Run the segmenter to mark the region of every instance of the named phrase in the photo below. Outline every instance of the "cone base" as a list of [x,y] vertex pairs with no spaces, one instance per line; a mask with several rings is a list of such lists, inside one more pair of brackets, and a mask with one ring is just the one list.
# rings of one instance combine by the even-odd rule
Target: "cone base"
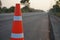
[[12,38],[9,40],[24,40],[24,38]]

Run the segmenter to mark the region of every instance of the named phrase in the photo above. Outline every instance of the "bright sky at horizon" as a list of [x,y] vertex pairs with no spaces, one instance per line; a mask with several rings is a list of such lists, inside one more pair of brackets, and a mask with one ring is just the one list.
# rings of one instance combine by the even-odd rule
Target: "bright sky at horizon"
[[[50,9],[55,3],[55,1],[53,0],[37,0],[39,1],[35,0],[31,0],[33,1],[30,0],[30,8],[31,7],[37,9],[45,10],[46,11]],[[8,7],[15,6],[15,4],[20,2],[20,0],[0,0],[2,1],[2,6],[5,7],[3,6],[10,8]]]

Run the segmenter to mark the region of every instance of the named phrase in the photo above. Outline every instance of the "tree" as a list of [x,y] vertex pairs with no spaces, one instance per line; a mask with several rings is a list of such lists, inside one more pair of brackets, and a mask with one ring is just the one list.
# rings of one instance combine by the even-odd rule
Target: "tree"
[[4,7],[0,10],[2,10],[2,13],[7,13],[8,11],[9,10],[5,7]]
[[1,0],[0,1],[0,9],[2,5]]
[[25,6],[29,7],[29,3],[30,5],[29,0],[21,0],[21,2],[20,0],[21,4],[25,5]]
[[14,8],[16,7],[12,6],[8,9],[8,12],[14,12]]
[[30,5],[29,0],[22,0],[19,2],[23,5],[24,5],[26,6],[21,9],[24,11],[28,11],[26,12],[30,11],[29,3]]
[[1,7],[2,5],[1,0],[0,1],[0,14],[1,12]]
[[29,3],[30,5],[29,0],[21,0],[21,2],[20,0],[21,4],[25,5],[25,6],[29,7]]
[[53,8],[49,10],[55,12],[60,12],[60,0],[55,2],[57,3],[54,5],[53,4]]

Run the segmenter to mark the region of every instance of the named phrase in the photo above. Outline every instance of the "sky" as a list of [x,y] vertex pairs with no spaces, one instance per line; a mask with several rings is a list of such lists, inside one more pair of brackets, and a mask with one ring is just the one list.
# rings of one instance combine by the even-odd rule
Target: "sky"
[[[52,7],[55,3],[55,1],[53,0],[30,0],[30,6],[31,8],[40,9],[46,11],[50,9],[51,7],[52,9]],[[8,8],[12,6],[15,6],[15,4],[20,2],[22,0],[1,0],[2,2],[2,7],[4,7],[4,6]],[[22,8],[22,5],[21,6]]]

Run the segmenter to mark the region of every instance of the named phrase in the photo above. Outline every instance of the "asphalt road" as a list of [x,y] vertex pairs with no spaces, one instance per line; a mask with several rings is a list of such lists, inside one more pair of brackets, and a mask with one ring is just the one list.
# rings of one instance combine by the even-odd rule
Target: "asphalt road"
[[55,40],[60,40],[60,18],[56,16],[52,15],[50,15],[50,19],[52,26],[53,31]]
[[[48,17],[47,13],[43,12],[34,12],[32,13],[27,13],[25,14],[24,12],[23,17],[23,22],[24,34],[25,40],[49,40],[49,24]],[[9,40],[11,33],[12,24],[13,18],[13,14],[12,13],[10,14],[0,14],[0,40]]]

